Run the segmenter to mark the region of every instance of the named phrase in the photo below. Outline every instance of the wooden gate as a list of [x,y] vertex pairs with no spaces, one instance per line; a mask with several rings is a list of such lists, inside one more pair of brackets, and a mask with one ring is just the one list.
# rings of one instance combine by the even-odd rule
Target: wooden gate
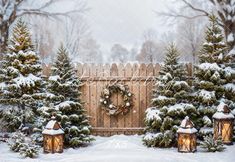
[[[125,65],[123,64],[107,64],[103,65],[87,64],[77,64],[76,67],[78,76],[80,77],[83,83],[82,90],[82,100],[85,102],[84,105],[88,115],[89,115],[90,123],[93,128],[91,133],[95,135],[108,136],[116,134],[138,134],[142,133],[144,125],[144,119],[145,111],[151,104],[152,91],[155,81],[155,79],[159,72],[160,68],[160,64],[129,64],[129,63]],[[106,85],[115,82],[120,82],[128,86],[130,90],[134,95],[133,100],[134,105],[129,113],[125,115],[111,116],[107,115],[105,111],[101,109],[99,101],[100,99],[101,92]],[[120,95],[116,94],[112,96],[112,100],[115,105],[119,105],[123,102]],[[44,65],[44,74],[49,75],[50,67]],[[191,66],[187,66],[191,75]]]

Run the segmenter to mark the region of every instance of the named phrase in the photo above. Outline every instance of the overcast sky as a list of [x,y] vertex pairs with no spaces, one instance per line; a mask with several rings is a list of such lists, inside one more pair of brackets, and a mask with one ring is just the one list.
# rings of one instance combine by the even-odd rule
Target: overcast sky
[[94,37],[98,42],[101,46],[102,50],[110,50],[111,46],[116,43],[122,44],[128,48],[130,48],[134,45],[140,45],[142,37],[144,31],[150,28],[155,29],[159,35],[169,30],[169,26],[165,25],[159,17],[153,12],[156,11],[164,10],[168,4],[170,0],[87,0],[90,10],[87,14],[88,22],[90,25],[92,33]]

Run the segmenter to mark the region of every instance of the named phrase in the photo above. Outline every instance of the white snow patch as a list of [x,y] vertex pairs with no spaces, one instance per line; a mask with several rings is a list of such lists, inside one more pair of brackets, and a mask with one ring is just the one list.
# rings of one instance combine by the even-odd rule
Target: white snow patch
[[146,120],[160,120],[161,121],[162,120],[160,116],[159,117],[160,111],[154,107],[152,108],[148,108],[146,111]]
[[25,86],[35,86],[35,82],[39,81],[42,79],[32,74],[27,75],[29,76],[25,76],[21,75],[18,77],[14,79],[13,79],[16,84],[18,87]]
[[142,144],[142,136],[132,136],[116,135],[111,137],[95,137],[96,141],[92,142],[90,146],[84,148],[72,149],[65,149],[62,154],[43,154],[41,148],[40,154],[38,159],[21,158],[19,154],[9,151],[8,147],[6,143],[0,143],[0,161],[3,162],[155,162],[159,161],[166,162],[196,162],[200,161],[215,162],[234,162],[235,160],[234,151],[235,153],[235,145],[229,146],[225,146],[227,149],[223,152],[219,152],[213,153],[203,152],[199,146],[197,153],[189,153],[187,154],[179,153],[176,148],[168,148],[164,149],[156,148],[148,148]]
[[234,38],[233,33],[230,33],[227,38],[228,43],[229,42],[233,42],[234,40]]
[[229,84],[225,84],[223,87],[227,90],[230,90],[234,92],[235,92],[235,84],[233,83],[227,83]]
[[51,81],[57,81],[60,77],[57,75],[53,76],[50,76],[49,79]]
[[201,91],[200,89],[199,95],[201,98],[202,96],[204,100],[209,100],[215,97],[215,91],[211,91],[211,92],[203,89]]
[[193,108],[195,107],[191,104],[181,103],[180,104],[176,104],[169,107],[168,110],[169,112],[179,110],[186,110],[184,109],[191,107],[189,108]]
[[199,131],[199,133],[206,134],[212,134],[214,130],[214,128],[208,127],[202,127]]
[[209,70],[218,71],[222,70],[218,65],[217,63],[212,63],[214,64],[208,63],[203,63],[198,66],[198,67],[203,70]]
[[184,133],[189,134],[193,134],[198,132],[197,129],[193,128],[186,128],[188,129],[183,128],[179,128],[177,131],[177,133]]
[[228,113],[226,114],[222,112],[216,112],[213,116],[214,119],[234,119],[234,115],[232,113]]

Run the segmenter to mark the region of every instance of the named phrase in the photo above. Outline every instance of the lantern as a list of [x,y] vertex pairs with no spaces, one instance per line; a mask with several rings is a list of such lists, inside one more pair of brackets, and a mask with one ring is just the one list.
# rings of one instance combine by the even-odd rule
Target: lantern
[[43,135],[43,141],[44,153],[62,153],[63,151],[64,133],[64,132],[61,127],[59,123],[56,121],[54,115],[51,120],[48,123],[42,133]]
[[213,115],[214,123],[214,139],[216,140],[220,137],[221,137],[224,144],[233,144],[233,132],[234,116],[231,112],[229,108],[225,103],[221,102],[219,106],[217,108],[217,112]]
[[194,126],[193,122],[188,118],[190,117],[185,117],[185,118],[182,122],[180,126],[180,127],[177,132],[178,134],[178,151],[181,152],[195,152],[196,150],[197,145],[196,141],[197,139],[196,135],[197,131],[194,127]]

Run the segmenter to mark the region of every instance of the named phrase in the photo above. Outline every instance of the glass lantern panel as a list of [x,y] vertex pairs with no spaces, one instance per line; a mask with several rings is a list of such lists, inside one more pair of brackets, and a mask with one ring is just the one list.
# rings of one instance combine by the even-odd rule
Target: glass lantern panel
[[45,135],[44,138],[44,148],[46,152],[51,152],[52,150],[52,137],[50,136]]
[[191,151],[196,151],[197,142],[196,144],[197,141],[196,136],[196,135],[195,134],[191,136]]
[[182,134],[180,135],[179,136],[179,151],[185,152],[189,152],[190,150],[191,142],[190,135]]
[[57,152],[61,152],[63,149],[63,136],[61,135],[57,136],[55,136],[54,139],[54,151]]
[[232,123],[229,121],[223,121],[222,128],[222,140],[225,142],[231,142],[232,138],[231,140],[232,134],[232,130],[233,132],[232,127]]

